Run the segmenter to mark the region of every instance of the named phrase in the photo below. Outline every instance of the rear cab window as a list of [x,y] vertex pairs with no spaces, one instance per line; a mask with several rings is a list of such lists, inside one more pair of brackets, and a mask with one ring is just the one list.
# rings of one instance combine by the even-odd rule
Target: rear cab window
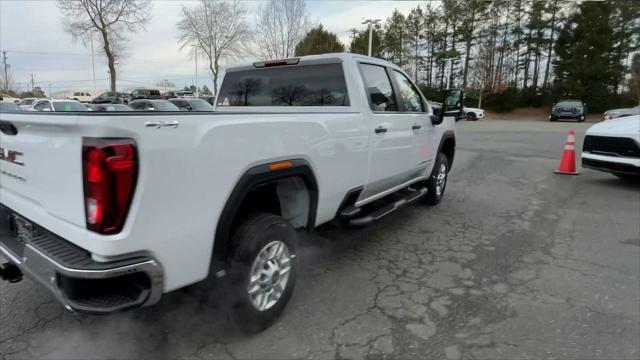
[[278,67],[233,71],[226,74],[217,101],[217,106],[223,107],[232,106],[349,106],[350,104],[344,72],[341,63],[329,63]]

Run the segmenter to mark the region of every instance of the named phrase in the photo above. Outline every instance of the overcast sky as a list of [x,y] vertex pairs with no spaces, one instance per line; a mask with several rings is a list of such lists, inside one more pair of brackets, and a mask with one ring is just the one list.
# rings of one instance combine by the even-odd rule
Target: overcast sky
[[[63,18],[54,1],[40,0],[0,0],[0,49],[7,50],[8,63],[19,90],[24,91],[32,73],[35,77],[36,86],[41,86],[46,92],[50,83],[53,92],[64,89],[92,89],[91,51],[81,43],[72,41],[71,36],[63,30]],[[152,85],[164,79],[174,82],[179,87],[192,83],[195,76],[195,67],[193,59],[186,50],[181,51],[177,39],[175,25],[179,19],[181,6],[194,6],[198,3],[193,0],[183,1],[157,0],[153,3],[152,19],[146,30],[131,35],[127,47],[127,56],[119,67],[118,88],[130,88],[147,84]],[[376,18],[387,19],[396,8],[406,15],[414,7],[425,2],[413,1],[308,1],[307,5],[311,20],[315,23],[321,23],[330,31],[335,32],[344,43],[348,44],[350,35],[348,28],[365,28],[361,23],[363,18]],[[98,90],[108,88],[106,59],[97,52],[96,61],[97,86]],[[199,83],[211,87],[212,82],[203,59],[199,67]],[[250,23],[254,22],[255,12],[261,1],[245,1],[250,10]]]

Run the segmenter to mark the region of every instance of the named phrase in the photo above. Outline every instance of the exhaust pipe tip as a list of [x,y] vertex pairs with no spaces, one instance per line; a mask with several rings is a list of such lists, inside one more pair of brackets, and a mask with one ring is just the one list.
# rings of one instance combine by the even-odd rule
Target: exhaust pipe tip
[[0,278],[7,281],[11,283],[15,283],[19,282],[23,279],[23,275],[20,269],[15,265],[11,263],[5,263],[0,266]]

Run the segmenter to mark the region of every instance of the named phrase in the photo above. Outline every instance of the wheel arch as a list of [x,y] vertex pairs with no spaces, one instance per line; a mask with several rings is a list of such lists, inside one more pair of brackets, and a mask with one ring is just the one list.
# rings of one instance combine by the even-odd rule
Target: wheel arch
[[[256,188],[273,184],[286,179],[299,178],[303,181],[309,196],[306,229],[312,229],[315,224],[318,202],[318,186],[314,172],[309,162],[304,159],[290,159],[288,160],[267,163],[253,167],[244,172],[235,185],[227,200],[219,217],[216,226],[210,270],[210,274],[224,269],[231,241],[234,221],[240,213],[241,208],[252,192]],[[290,166],[274,170],[271,165],[284,163]]]
[[439,144],[438,151],[437,153],[443,152],[447,157],[449,161],[449,169],[451,169],[455,155],[456,141],[454,131],[448,130],[444,132]]

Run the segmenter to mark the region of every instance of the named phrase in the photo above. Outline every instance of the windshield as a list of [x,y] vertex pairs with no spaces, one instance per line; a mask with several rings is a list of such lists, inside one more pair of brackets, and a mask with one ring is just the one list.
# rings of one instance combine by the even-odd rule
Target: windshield
[[566,107],[577,108],[581,108],[583,107],[583,103],[579,101],[561,101],[555,106],[558,107]]
[[151,101],[156,111],[179,111],[179,108],[177,107],[173,104],[167,101],[159,101],[155,100],[157,101]]
[[24,100],[20,101],[18,105],[30,105],[37,99],[22,99]]
[[86,107],[80,103],[76,101],[70,101],[66,102],[58,101],[54,101],[53,104],[55,111],[62,112],[83,111],[87,111]]
[[195,99],[189,101],[193,111],[211,111],[213,108],[207,101],[200,99]]

